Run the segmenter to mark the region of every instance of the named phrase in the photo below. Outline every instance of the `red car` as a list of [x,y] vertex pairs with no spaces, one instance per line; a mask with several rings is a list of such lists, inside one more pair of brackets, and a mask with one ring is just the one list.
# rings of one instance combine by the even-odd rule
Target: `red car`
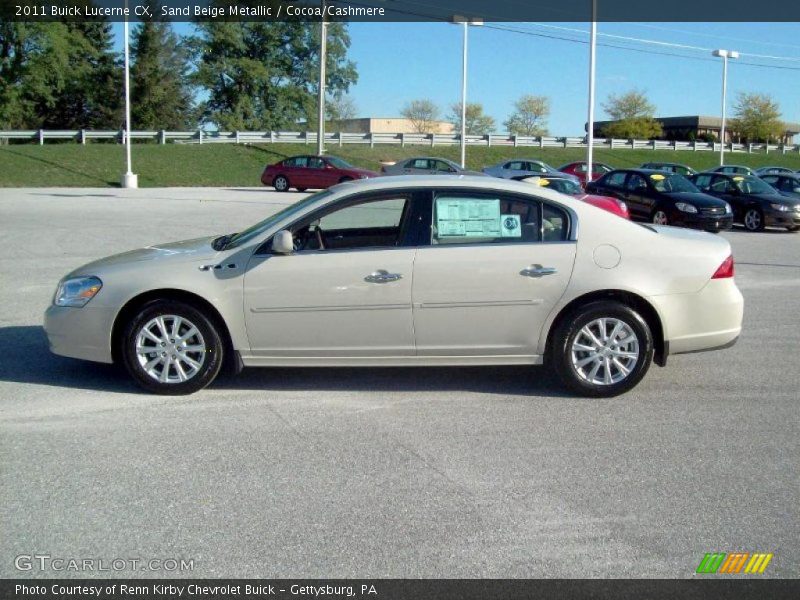
[[309,188],[318,189],[324,189],[346,181],[376,177],[378,173],[353,166],[338,157],[326,156],[303,155],[288,158],[272,165],[266,167],[261,177],[261,181],[265,185],[274,187],[278,191],[284,192],[293,187],[302,192]]
[[[576,161],[559,167],[559,171],[573,175],[579,178],[579,179],[584,187],[587,182],[587,163],[584,161]],[[611,167],[605,164],[593,162],[592,169],[592,175],[591,180],[596,180],[604,174],[613,170]]]
[[538,185],[576,198],[599,208],[613,213],[623,218],[630,220],[630,215],[626,204],[622,201],[611,197],[587,194],[572,180],[562,177],[538,176],[519,178],[519,180]]

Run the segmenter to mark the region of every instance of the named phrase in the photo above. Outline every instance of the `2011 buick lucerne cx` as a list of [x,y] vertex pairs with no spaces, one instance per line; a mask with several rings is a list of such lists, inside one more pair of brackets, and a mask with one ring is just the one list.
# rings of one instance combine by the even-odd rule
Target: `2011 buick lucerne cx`
[[301,200],[240,233],[147,247],[86,264],[64,277],[45,316],[45,326],[53,353],[105,363],[122,362],[139,385],[154,393],[187,394],[212,383],[222,366],[361,366],[549,364],[572,391],[588,396],[612,396],[633,388],[654,362],[665,366],[668,355],[732,346],[740,333],[744,300],[734,282],[731,249],[728,241],[703,232],[633,223],[576,199],[528,184],[480,177],[428,176],[424,177],[387,177],[342,184]]

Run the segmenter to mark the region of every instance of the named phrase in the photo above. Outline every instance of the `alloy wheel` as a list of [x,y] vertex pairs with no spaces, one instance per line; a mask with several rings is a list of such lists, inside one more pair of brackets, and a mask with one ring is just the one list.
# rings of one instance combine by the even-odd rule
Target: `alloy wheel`
[[144,372],[157,382],[171,384],[186,382],[194,377],[201,369],[205,360],[207,348],[200,330],[190,321],[184,317],[169,314],[155,317],[142,326],[136,336],[136,356]]
[[280,176],[275,179],[274,184],[275,189],[279,191],[284,191],[288,189],[288,181],[284,176]]
[[747,229],[751,231],[757,231],[761,226],[761,215],[758,210],[751,209],[746,212],[744,219],[744,224]]
[[628,323],[616,318],[599,318],[590,322],[580,329],[571,344],[571,358],[574,369],[581,378],[591,384],[605,386],[618,383],[627,378],[636,366],[640,356],[639,340],[633,329]]
[[659,210],[654,213],[653,219],[653,223],[659,225],[668,225],[668,218],[665,212],[661,210]]

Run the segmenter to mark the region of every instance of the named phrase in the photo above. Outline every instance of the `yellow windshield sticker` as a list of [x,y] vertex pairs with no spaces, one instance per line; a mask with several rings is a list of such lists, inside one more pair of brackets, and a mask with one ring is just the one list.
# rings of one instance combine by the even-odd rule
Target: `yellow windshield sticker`
[[661,174],[653,174],[649,177],[653,180],[657,181],[664,180],[665,178],[665,176]]
[[540,178],[539,181],[539,185],[542,186],[546,186],[550,184],[550,181],[547,179]]
[[740,176],[735,176],[737,177],[733,177],[733,180],[737,182],[743,181],[744,179],[744,177]]

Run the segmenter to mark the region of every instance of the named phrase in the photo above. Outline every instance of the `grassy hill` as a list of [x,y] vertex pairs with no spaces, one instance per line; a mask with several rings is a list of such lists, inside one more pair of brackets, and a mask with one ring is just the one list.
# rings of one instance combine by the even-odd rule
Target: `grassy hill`
[[[138,173],[140,187],[181,186],[260,186],[260,173],[265,165],[295,154],[314,153],[313,145],[293,144],[236,145],[228,144],[181,145],[135,144],[132,149],[134,172]],[[45,145],[0,145],[0,187],[82,186],[87,187],[117,186],[124,167],[124,148],[119,145],[94,143],[85,145],[57,143]],[[422,146],[377,146],[344,145],[328,147],[328,153],[340,156],[356,165],[376,170],[380,169],[380,162],[408,157],[434,155],[458,161],[459,150],[457,146],[426,147]],[[686,164],[700,170],[718,165],[718,154],[710,152],[596,149],[595,160],[619,168],[637,166],[644,162],[656,160]],[[468,168],[478,169],[512,157],[527,157],[543,160],[557,167],[568,162],[585,158],[584,149],[483,147],[469,147],[467,151]],[[800,170],[800,154],[737,154],[728,155],[726,163],[752,166],[781,165]]]

